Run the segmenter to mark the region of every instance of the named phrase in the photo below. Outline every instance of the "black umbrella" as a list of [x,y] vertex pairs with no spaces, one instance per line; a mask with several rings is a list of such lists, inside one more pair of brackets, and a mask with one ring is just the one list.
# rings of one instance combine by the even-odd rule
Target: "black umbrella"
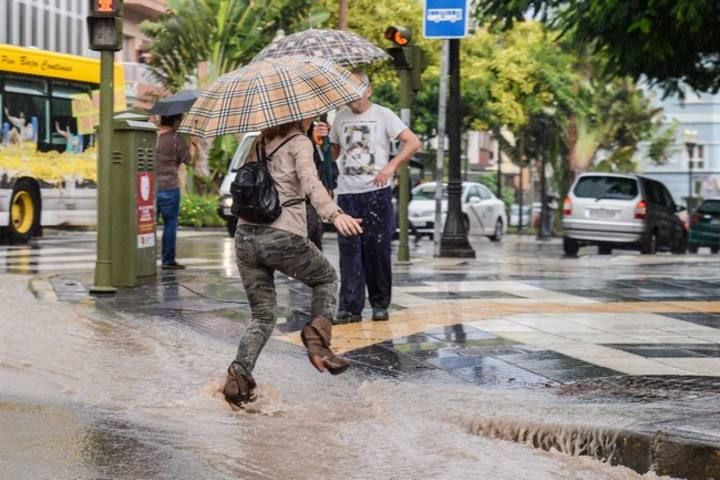
[[185,90],[173,95],[160,99],[152,108],[149,112],[151,114],[166,116],[170,116],[182,114],[188,112],[194,103],[199,97],[201,93],[199,90]]

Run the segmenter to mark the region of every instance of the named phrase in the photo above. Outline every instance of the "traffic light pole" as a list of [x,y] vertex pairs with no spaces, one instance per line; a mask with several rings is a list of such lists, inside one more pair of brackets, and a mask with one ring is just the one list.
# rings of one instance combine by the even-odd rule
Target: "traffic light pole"
[[460,100],[460,39],[449,39],[449,105],[447,123],[449,150],[448,190],[448,211],[440,246],[440,257],[475,258],[475,252],[469,243],[461,206],[462,183],[461,174],[461,123]]
[[[398,207],[399,227],[399,231],[398,262],[410,262],[408,234],[409,225],[408,212],[410,180],[409,177],[409,168],[407,162],[400,167],[398,179],[399,185]],[[409,128],[411,119],[412,88],[409,69],[397,69],[400,82],[400,97],[401,119]]]
[[97,252],[94,283],[90,290],[93,293],[116,293],[116,288],[112,287],[112,254],[111,247],[112,233],[110,229],[111,183],[111,149],[113,106],[113,74],[114,52],[109,50],[102,50],[101,56],[100,107],[100,122],[99,129],[97,165]]

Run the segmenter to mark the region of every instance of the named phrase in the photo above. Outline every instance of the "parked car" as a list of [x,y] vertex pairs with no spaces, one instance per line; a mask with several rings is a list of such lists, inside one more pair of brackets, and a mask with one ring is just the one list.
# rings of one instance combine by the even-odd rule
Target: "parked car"
[[703,201],[698,207],[695,212],[690,218],[690,228],[688,244],[688,249],[690,253],[697,253],[699,247],[710,247],[711,253],[715,254],[720,251],[720,198],[711,198]]
[[669,250],[675,253],[684,253],[687,248],[687,233],[683,223],[677,214],[686,208],[677,206],[667,188],[658,181],[635,175],[596,173],[587,173],[577,178],[564,202],[563,215],[564,251],[567,256],[575,256],[582,245],[597,245],[599,254],[610,254],[613,248],[628,249],[639,249],[642,254],[654,254],[658,249]]
[[219,190],[220,197],[218,211],[218,215],[225,221],[227,230],[230,237],[234,237],[237,224],[237,217],[231,214],[231,209],[233,200],[230,191],[230,186],[236,175],[239,168],[244,164],[246,157],[249,153],[253,142],[260,132],[252,132],[245,135],[239,143],[233,156],[230,162],[225,176],[224,177]]
[[[500,200],[486,187],[479,183],[463,182],[461,196],[463,219],[467,231],[471,234],[488,236],[492,241],[500,241],[507,229],[507,216],[504,203]],[[417,186],[412,191],[412,199],[408,206],[409,220],[419,231],[432,237],[434,231],[435,213],[435,198],[436,182],[428,182]],[[447,184],[443,184],[443,199],[441,204],[442,222],[444,223],[447,211]]]
[[[522,211],[522,226],[527,227],[531,225],[535,226],[535,225],[539,224],[541,205],[538,201],[531,204],[524,204]],[[519,204],[512,204],[510,211],[509,226],[518,227],[520,220],[519,212],[520,212]]]

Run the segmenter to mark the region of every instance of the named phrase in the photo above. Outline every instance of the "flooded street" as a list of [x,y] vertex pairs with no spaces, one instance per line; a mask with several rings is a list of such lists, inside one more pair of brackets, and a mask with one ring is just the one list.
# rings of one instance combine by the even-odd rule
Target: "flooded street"
[[[586,453],[588,446],[612,454],[613,442],[597,431],[629,428],[646,422],[671,419],[683,400],[712,403],[698,375],[717,366],[716,261],[702,264],[707,257],[586,256],[574,261],[559,260],[557,244],[483,244],[476,263],[429,263],[421,258],[410,269],[397,269],[391,322],[365,322],[335,328],[335,346],[356,364],[339,378],[316,372],[296,343],[308,294],[288,279],[278,278],[279,326],[254,371],[261,397],[245,411],[232,411],[219,391],[249,313],[232,260],[231,240],[210,234],[180,238],[181,261],[192,266],[187,272],[160,275],[157,284],[132,290],[103,301],[94,301],[83,288],[92,280],[92,239],[83,235],[42,240],[32,248],[9,248],[1,253],[8,273],[0,273],[0,325],[0,479],[207,479],[367,478],[613,479],[660,478],[582,456],[577,458],[557,452]],[[695,390],[674,391],[656,403],[643,385],[667,379],[694,382]],[[581,400],[600,383],[618,398],[633,391],[642,401]],[[715,419],[687,417],[682,425],[710,425]],[[505,438],[543,445],[548,451],[487,437]],[[34,291],[37,282],[53,286],[48,293]],[[419,257],[432,246],[424,242],[413,251]],[[537,441],[552,433],[555,443]],[[713,282],[696,282],[699,273]]]
[[[27,291],[28,276],[3,276],[1,296],[16,299],[4,307],[2,317],[3,332],[0,359],[0,470],[7,479],[73,479],[322,478],[476,478],[517,479],[532,471],[532,478],[628,479],[641,477],[623,467],[610,467],[594,460],[543,452],[512,443],[484,439],[469,433],[473,416],[528,409],[519,392],[484,391],[474,386],[428,380],[402,382],[354,373],[337,378],[315,372],[297,348],[274,341],[261,357],[257,372],[262,396],[251,412],[232,412],[219,394],[224,364],[234,354],[234,340],[218,340],[159,317],[133,320],[100,312],[87,305],[39,304]],[[559,406],[535,404],[533,414],[540,418]],[[33,316],[25,315],[31,303]]]

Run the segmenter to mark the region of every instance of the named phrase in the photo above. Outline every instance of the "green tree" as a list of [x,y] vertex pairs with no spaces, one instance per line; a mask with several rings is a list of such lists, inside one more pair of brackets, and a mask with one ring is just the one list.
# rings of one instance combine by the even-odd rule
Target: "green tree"
[[[192,83],[204,88],[223,74],[234,70],[247,63],[263,48],[269,43],[280,29],[290,30],[301,21],[312,4],[312,0],[266,0],[260,3],[249,0],[171,0],[169,12],[154,22],[144,22],[140,28],[150,38],[151,70],[163,83],[168,90],[175,92]],[[212,179],[216,180],[224,174],[228,161],[235,149],[237,142],[233,136],[223,136],[214,140],[209,157],[209,163]],[[207,71],[204,76],[199,76],[198,65],[206,61]],[[202,180],[198,183],[206,187],[214,185],[212,181]]]
[[683,83],[699,91],[717,92],[720,87],[720,2],[713,0],[478,0],[475,5],[480,22],[502,24],[506,29],[530,14],[540,18],[552,27],[571,35],[575,45],[606,56],[606,72],[615,77],[647,78],[651,84],[657,84],[668,93],[682,93]]
[[[170,91],[177,91],[195,80],[206,84],[250,61],[252,57],[270,42],[279,29],[290,30],[311,6],[312,0],[267,0],[263,2],[255,2],[251,0],[175,0],[170,5],[170,11],[155,22],[143,22],[141,29],[150,40],[150,68]],[[208,70],[206,78],[198,78],[198,64],[207,62]]]

